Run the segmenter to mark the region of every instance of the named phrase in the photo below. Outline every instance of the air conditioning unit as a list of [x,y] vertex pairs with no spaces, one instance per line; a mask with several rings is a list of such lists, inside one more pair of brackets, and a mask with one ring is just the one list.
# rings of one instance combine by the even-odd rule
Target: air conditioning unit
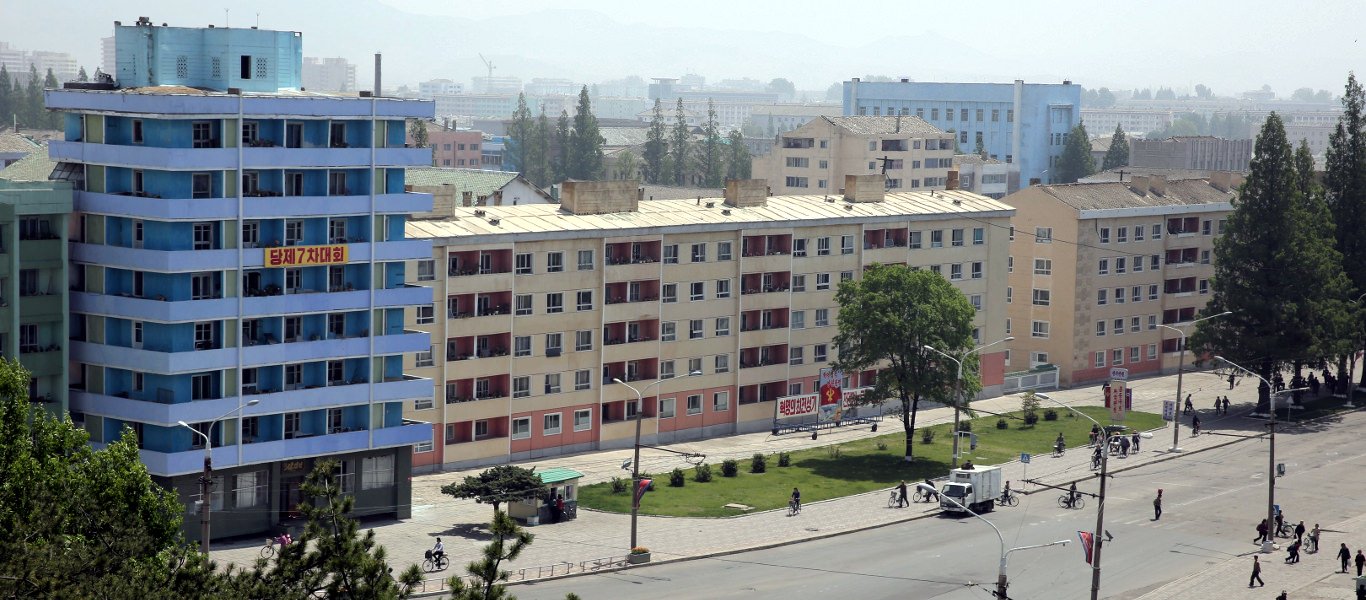
[[546,349],[546,357],[557,357],[561,355],[561,349]]

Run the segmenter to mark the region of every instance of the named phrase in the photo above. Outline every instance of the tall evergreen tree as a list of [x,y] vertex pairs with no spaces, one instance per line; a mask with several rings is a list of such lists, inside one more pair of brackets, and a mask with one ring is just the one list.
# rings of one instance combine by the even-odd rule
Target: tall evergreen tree
[[689,171],[689,156],[692,144],[690,128],[687,123],[682,99],[679,97],[676,108],[676,119],[671,133],[670,146],[670,156],[672,160],[672,170],[670,180],[676,185],[682,186],[687,182]]
[[11,125],[17,108],[16,97],[16,91],[9,73],[4,65],[0,64],[0,130]]
[[752,175],[752,159],[748,148],[745,144],[743,134],[738,130],[732,130],[727,138],[728,152],[726,178],[731,179],[749,179]]
[[597,117],[592,113],[588,88],[584,86],[580,93],[569,141],[570,149],[568,159],[568,178],[583,180],[599,180],[603,174],[603,146],[605,139],[601,136]]
[[571,131],[570,120],[567,111],[562,111],[556,123],[552,144],[553,148],[551,156],[551,170],[554,183],[559,183],[569,178],[569,156],[571,149],[570,135]]
[[1052,180],[1062,183],[1074,183],[1079,179],[1090,175],[1095,172],[1094,158],[1092,157],[1090,139],[1083,123],[1079,123],[1069,134],[1062,153],[1055,169],[1056,175]]
[[[44,124],[44,128],[49,129],[58,129],[60,114],[54,111],[45,111],[45,98],[40,98],[39,114],[41,118],[37,119]],[[60,84],[56,78],[50,67],[47,71],[43,86],[46,89],[56,89],[60,88]]]
[[553,173],[550,165],[551,149],[551,131],[552,127],[543,109],[534,125],[526,153],[527,170],[526,175],[536,186],[544,188],[552,184]]
[[717,117],[713,101],[709,100],[708,107],[707,121],[703,129],[703,138],[702,143],[698,149],[699,164],[704,187],[722,187],[725,167],[722,149],[723,142],[717,121]]
[[[1353,72],[1349,74],[1342,100],[1343,110],[1326,154],[1325,190],[1327,203],[1335,224],[1336,247],[1343,257],[1344,269],[1354,288],[1348,293],[1353,299],[1366,292],[1366,240],[1362,239],[1361,233],[1366,226],[1366,132],[1363,112],[1366,108],[1366,95]],[[1358,314],[1355,335],[1358,350],[1366,341],[1366,307],[1356,304]],[[1346,392],[1350,382],[1346,360],[1339,360],[1340,391]],[[1361,380],[1366,383],[1366,374]]]
[[1116,128],[1111,140],[1110,146],[1104,158],[1101,170],[1107,170],[1127,166],[1129,162],[1130,147],[1125,133],[1121,125],[1117,124]]
[[666,137],[666,128],[662,112],[662,105],[660,100],[656,99],[654,105],[654,111],[644,148],[642,170],[645,181],[652,184],[657,184],[665,177],[664,163],[668,150],[668,143]]
[[76,80],[78,82],[89,82],[89,77],[84,67],[82,65],[79,69]]
[[[1341,267],[1341,256],[1333,246],[1331,229],[1315,218],[1323,212],[1306,199],[1295,159],[1279,115],[1271,113],[1257,138],[1249,175],[1238,194],[1222,236],[1215,240],[1215,273],[1211,282],[1214,293],[1202,314],[1211,315],[1231,310],[1229,317],[1200,322],[1190,343],[1197,350],[1225,356],[1269,380],[1277,368],[1314,358],[1316,352],[1328,345],[1329,328],[1324,326],[1345,311],[1343,297],[1347,282]],[[1269,405],[1269,390],[1261,386],[1257,411],[1265,413]]]
[[42,80],[36,69],[36,65],[30,64],[30,70],[25,93],[23,113],[20,117],[20,124],[31,129],[43,127],[43,103]]
[[517,107],[514,112],[508,128],[509,141],[505,146],[504,161],[510,169],[526,175],[530,169],[526,161],[527,151],[534,129],[534,123],[524,93],[519,93]]

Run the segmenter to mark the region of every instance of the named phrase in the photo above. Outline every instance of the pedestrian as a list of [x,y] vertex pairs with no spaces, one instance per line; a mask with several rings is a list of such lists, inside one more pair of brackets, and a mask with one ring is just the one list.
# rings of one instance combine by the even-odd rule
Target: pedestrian
[[1361,578],[1363,571],[1363,567],[1366,567],[1366,556],[1360,548],[1355,556],[1355,563],[1357,571],[1357,576]]
[[1121,457],[1127,457],[1129,451],[1130,445],[1130,441],[1128,437],[1121,436],[1119,441],[1120,443],[1120,453]]
[[1311,542],[1309,551],[1313,553],[1317,553],[1319,549],[1320,529],[1319,524],[1316,523],[1309,535],[1310,542]]
[[1296,526],[1294,530],[1295,535],[1297,543],[1302,543],[1306,528],[1302,519]]
[[1198,414],[1193,414],[1191,426],[1192,428],[1192,435],[1197,437],[1200,433],[1201,425],[1201,420]]
[[1155,515],[1153,521],[1160,520],[1162,512],[1162,496],[1163,490],[1158,488],[1157,495],[1153,502],[1153,506]]
[[1139,451],[1140,437],[1139,433],[1135,432],[1132,436],[1132,453],[1138,453]]
[[1284,562],[1288,564],[1294,564],[1299,562],[1299,550],[1301,546],[1301,542],[1297,541],[1290,544],[1287,549],[1288,553]]
[[898,495],[898,508],[907,506],[909,503],[907,496],[907,483],[902,479],[897,487]]
[[1341,564],[1341,573],[1347,573],[1350,560],[1352,556],[1348,548],[1345,543],[1342,543],[1337,556],[1340,560]]
[[1252,582],[1256,581],[1259,585],[1264,586],[1264,583],[1260,577],[1261,567],[1258,556],[1254,556],[1254,563],[1251,576],[1249,582],[1249,588],[1254,587]]
[[1228,389],[1231,390],[1234,388],[1235,382],[1235,376],[1232,372],[1228,377],[1228,385],[1229,385]]
[[1284,523],[1284,516],[1282,511],[1277,510],[1275,517],[1274,524],[1275,522],[1275,528],[1273,532],[1273,536],[1281,534],[1285,530]]
[[1229,413],[1230,401],[1226,395],[1223,400],[1223,413],[1226,417]]
[[554,512],[555,522],[562,522],[565,510],[565,505],[563,496],[559,494],[556,494],[555,505],[554,503],[555,510]]
[[[1254,539],[1254,543],[1260,543],[1265,541],[1268,539],[1269,527],[1267,519],[1263,519],[1257,527],[1258,536]],[[1346,571],[1347,558],[1343,558],[1344,572]],[[1344,543],[1343,551],[1347,552],[1346,548]],[[1350,553],[1348,557],[1350,559]]]
[[1222,402],[1222,397],[1216,396],[1214,403],[1214,408],[1216,416],[1222,414],[1220,409]]
[[1274,600],[1288,600],[1288,593],[1286,590],[1282,590],[1281,594]]
[[1185,399],[1184,406],[1184,411],[1188,413],[1194,413],[1195,411],[1193,406],[1191,394],[1188,393]]

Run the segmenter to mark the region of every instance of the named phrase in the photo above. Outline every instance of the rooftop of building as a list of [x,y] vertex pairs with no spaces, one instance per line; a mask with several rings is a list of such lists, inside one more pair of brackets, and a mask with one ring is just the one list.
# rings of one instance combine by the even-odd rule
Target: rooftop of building
[[[243,91],[236,93],[225,90],[177,85],[158,85],[156,86],[128,87],[118,87],[110,89],[99,89],[68,87],[62,89],[66,92],[117,94],[206,96],[287,97],[312,98],[361,98],[362,93],[368,94],[368,91],[335,92],[329,91],[321,92],[290,88],[282,88],[269,92]],[[384,100],[422,102],[431,102],[427,100],[393,97],[379,97]]]
[[1064,204],[1080,211],[1154,207],[1188,206],[1231,202],[1237,193],[1235,189],[1223,190],[1204,179],[1189,179],[1163,182],[1160,192],[1141,176],[1138,181],[1082,183],[1038,186],[1041,191],[1054,197]]
[[673,186],[646,184],[642,186],[644,200],[695,200],[699,198],[716,198],[724,195],[724,190],[720,188],[713,188],[682,186]]
[[599,132],[604,141],[604,147],[617,147],[634,146],[643,144],[647,141],[649,129],[640,127],[600,127]]
[[487,195],[500,188],[519,176],[518,172],[511,172],[471,169],[424,167],[410,167],[405,170],[405,184],[417,187],[427,187],[449,185],[457,187],[459,191],[471,191],[478,195]]
[[1090,176],[1079,179],[1077,183],[1130,182],[1134,176],[1147,177],[1162,177],[1169,181],[1196,179],[1209,179],[1211,171],[1207,170],[1197,170],[1153,167],[1142,167],[1124,166],[1098,172]]
[[23,158],[5,168],[0,170],[0,179],[11,181],[47,181],[58,163],[50,159],[47,146],[43,145]]
[[726,205],[723,197],[640,202],[638,211],[576,215],[555,204],[471,207],[455,207],[453,219],[409,221],[406,231],[408,237],[421,239],[474,237],[525,234],[553,237],[557,234],[588,232],[610,236],[625,236],[657,233],[660,228],[681,231],[729,228],[787,227],[801,223],[805,226],[880,219],[888,221],[914,219],[918,217],[949,218],[960,215],[972,215],[977,218],[1010,216],[1014,209],[1003,202],[962,190],[888,193],[881,202],[848,202],[834,196],[770,196],[764,206],[737,208]]
[[0,154],[31,153],[39,149],[40,144],[35,141],[24,134],[12,132],[0,133]]
[[919,117],[908,115],[902,116],[859,116],[821,117],[836,127],[856,135],[885,135],[906,133],[925,134],[945,134],[943,131]]
[[959,154],[954,155],[953,160],[955,164],[1001,164],[1000,160],[973,153]]

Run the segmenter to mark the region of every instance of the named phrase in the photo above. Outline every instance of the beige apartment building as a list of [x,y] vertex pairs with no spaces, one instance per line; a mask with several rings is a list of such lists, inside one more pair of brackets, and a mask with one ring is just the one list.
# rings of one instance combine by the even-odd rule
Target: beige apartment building
[[[407,236],[433,241],[433,259],[409,266],[411,283],[432,287],[436,303],[409,316],[409,326],[430,332],[433,349],[407,360],[406,372],[436,381],[433,398],[405,407],[405,415],[434,423],[433,445],[414,448],[416,468],[454,468],[633,444],[638,397],[618,378],[643,391],[643,440],[658,443],[772,429],[780,399],[814,394],[820,370],[835,358],[838,282],[859,277],[868,265],[899,263],[937,270],[953,281],[978,308],[978,339],[995,340],[1005,336],[1006,260],[1011,209],[999,201],[962,191],[885,194],[880,175],[851,180],[849,197],[767,196],[764,180],[730,181],[724,198],[642,201],[637,181],[565,182],[560,205],[453,207],[453,217],[409,222]],[[999,393],[1004,377],[1003,351],[982,357],[986,394]],[[874,372],[846,374],[845,390],[869,385]]]
[[775,195],[826,194],[838,195],[847,175],[880,174],[886,162],[886,185],[890,192],[946,189],[955,151],[954,135],[940,130],[919,117],[907,116],[874,116],[818,117],[792,131],[782,135],[770,154],[752,159],[754,176],[766,178]]
[[1003,201],[1016,209],[1009,261],[1008,325],[1016,339],[1009,344],[1011,369],[1022,370],[1045,364],[1057,365],[1060,385],[1068,386],[1105,380],[1111,367],[1126,367],[1132,376],[1176,370],[1179,357],[1179,333],[1159,326],[1191,322],[1210,299],[1210,279],[1213,275],[1214,240],[1222,233],[1242,176],[1218,171],[1206,179],[1167,180],[1160,177],[1135,176],[1131,181],[1034,186],[1007,196]]

